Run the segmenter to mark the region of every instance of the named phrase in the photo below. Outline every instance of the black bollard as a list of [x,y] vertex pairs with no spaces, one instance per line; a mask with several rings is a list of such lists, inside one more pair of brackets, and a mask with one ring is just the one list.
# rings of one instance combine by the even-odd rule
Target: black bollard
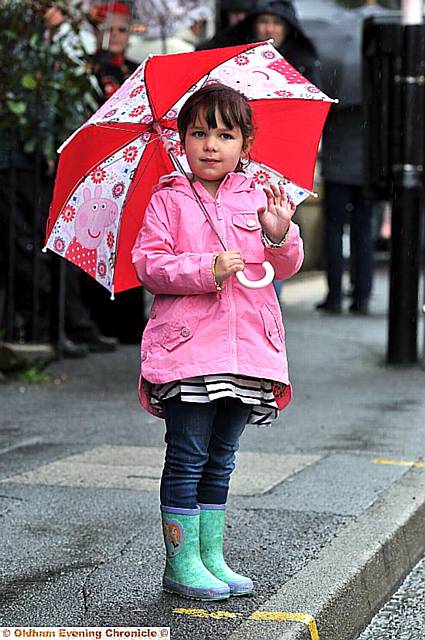
[[399,61],[399,70],[394,79],[394,88],[395,94],[394,107],[396,111],[393,122],[399,131],[393,131],[394,140],[393,191],[391,257],[390,270],[390,295],[387,361],[391,364],[413,364],[417,362],[418,294],[419,288],[421,217],[424,201],[424,174],[425,62],[425,42],[423,25],[410,25],[402,27],[402,49]]

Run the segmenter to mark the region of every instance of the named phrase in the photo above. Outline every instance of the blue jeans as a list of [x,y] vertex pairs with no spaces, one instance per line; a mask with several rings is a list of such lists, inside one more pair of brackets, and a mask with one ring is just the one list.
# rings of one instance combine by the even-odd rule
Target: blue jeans
[[166,429],[165,441],[167,445],[163,472],[161,480],[160,497],[162,505],[184,508],[196,508],[197,503],[220,504],[226,503],[229,487],[230,476],[235,467],[235,454],[239,447],[239,438],[245,427],[251,409],[250,405],[244,404],[238,399],[226,397],[206,403],[181,402],[180,396],[176,396],[164,401]]

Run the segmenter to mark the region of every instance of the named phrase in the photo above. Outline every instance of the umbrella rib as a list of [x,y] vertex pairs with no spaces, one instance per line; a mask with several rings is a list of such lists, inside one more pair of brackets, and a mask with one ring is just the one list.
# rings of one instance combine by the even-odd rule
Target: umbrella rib
[[150,95],[150,91],[148,85],[146,81],[146,75],[148,66],[151,61],[151,56],[149,56],[144,69],[144,73],[145,85],[146,93],[153,117],[154,121],[157,119],[156,113],[154,107],[154,105]]
[[[130,133],[134,133],[136,132],[132,129],[128,129],[121,126],[115,126],[117,125],[111,126],[110,124],[106,123],[93,123],[93,126],[99,127],[100,128],[111,129],[115,131],[121,131]],[[140,135],[141,131],[137,131],[138,135]]]
[[139,183],[142,178],[144,173],[152,160],[155,154],[155,149],[154,149],[150,156],[146,161],[145,164],[145,168],[138,178],[137,182],[134,181],[132,184],[131,191],[127,192],[127,195],[124,203],[123,204],[123,208],[125,207],[135,191]]
[[[146,170],[153,158],[155,154],[155,149],[154,147],[150,157],[146,161],[144,170],[138,178],[137,182],[134,181],[128,191],[125,199],[122,206],[122,211],[126,207],[136,189]],[[121,224],[122,216],[120,216],[119,225],[117,230],[116,243],[116,253],[118,256],[119,237],[121,228]],[[114,299],[114,284],[116,269],[116,261],[113,266],[112,284],[111,293],[111,299]]]

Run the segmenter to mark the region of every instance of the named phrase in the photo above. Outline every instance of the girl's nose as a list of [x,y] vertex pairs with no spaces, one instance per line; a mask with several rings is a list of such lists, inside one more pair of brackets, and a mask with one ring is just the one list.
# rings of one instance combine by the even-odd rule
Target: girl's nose
[[204,140],[204,143],[205,149],[209,150],[213,150],[216,148],[216,144],[214,136],[206,136]]

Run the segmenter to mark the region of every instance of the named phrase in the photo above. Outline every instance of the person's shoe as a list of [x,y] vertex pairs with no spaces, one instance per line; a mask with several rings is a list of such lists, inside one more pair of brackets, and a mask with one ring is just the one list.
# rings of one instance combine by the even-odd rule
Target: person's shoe
[[351,313],[361,315],[365,315],[363,316],[369,315],[369,306],[367,301],[364,301],[354,300],[351,305],[350,304],[349,310]]
[[174,593],[186,597],[202,600],[220,600],[227,599],[231,593],[228,585],[213,575],[203,564],[200,554],[200,510],[169,507],[161,505],[163,531],[167,555],[166,564],[163,580],[163,589],[167,592]]
[[62,342],[61,347],[62,353],[65,358],[71,358],[75,359],[87,357],[89,353],[89,346],[85,343],[77,343],[72,340],[68,338],[64,338]]
[[333,314],[337,315],[342,313],[342,310],[341,303],[337,303],[329,302],[329,301],[325,299],[325,300],[315,305],[315,309],[331,314]]
[[116,350],[119,343],[115,337],[110,337],[99,334],[94,337],[88,342],[88,347],[90,352],[97,353],[111,352]]
[[235,596],[250,595],[254,593],[254,586],[252,580],[248,577],[238,574],[228,567],[223,556],[223,541],[225,521],[225,505],[209,504],[199,504],[201,512],[200,517],[200,548],[202,561],[207,569],[216,577],[226,583],[230,587],[230,596]]

